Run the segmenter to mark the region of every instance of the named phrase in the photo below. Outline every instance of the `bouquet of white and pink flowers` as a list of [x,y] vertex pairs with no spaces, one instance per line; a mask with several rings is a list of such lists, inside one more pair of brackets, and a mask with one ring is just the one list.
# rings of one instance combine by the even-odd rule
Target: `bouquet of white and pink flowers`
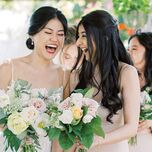
[[[140,114],[139,120],[141,121],[144,120],[152,120],[152,91],[149,87],[145,87],[147,88],[143,91],[142,91],[140,95],[141,95]],[[133,136],[135,137],[131,137],[129,140],[129,144],[131,145],[133,145],[137,144],[137,136]]]
[[104,137],[104,132],[102,128],[101,119],[96,113],[99,106],[99,105],[95,100],[91,99],[93,94],[94,90],[93,88],[89,89],[88,88],[83,90],[81,89],[75,90],[70,96],[56,106],[52,107],[50,118],[51,122],[51,128],[50,126],[47,130],[50,140],[58,139],[59,143],[63,150],[67,150],[68,149],[78,141],[86,148],[90,148],[93,142],[94,134],[98,135],[99,136]]
[[16,151],[16,152],[20,149],[24,152],[34,152],[41,148],[39,142],[39,136],[45,136],[48,134],[47,133],[44,128],[48,128],[50,125],[50,118],[48,112],[51,103],[56,103],[61,101],[61,97],[59,96],[58,92],[54,92],[51,88],[48,92],[46,89],[31,89],[31,85],[26,81],[22,80],[18,80],[14,82],[14,83],[6,92],[2,90],[0,90],[0,124],[4,126],[3,136],[5,137],[5,150],[6,152],[10,146],[11,151]]

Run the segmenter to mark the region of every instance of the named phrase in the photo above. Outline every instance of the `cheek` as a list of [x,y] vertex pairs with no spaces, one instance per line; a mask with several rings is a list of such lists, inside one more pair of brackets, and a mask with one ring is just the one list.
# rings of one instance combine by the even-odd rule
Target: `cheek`
[[135,53],[131,55],[131,56],[135,65],[136,64],[143,62],[145,59],[145,53],[141,52],[137,52],[139,53]]

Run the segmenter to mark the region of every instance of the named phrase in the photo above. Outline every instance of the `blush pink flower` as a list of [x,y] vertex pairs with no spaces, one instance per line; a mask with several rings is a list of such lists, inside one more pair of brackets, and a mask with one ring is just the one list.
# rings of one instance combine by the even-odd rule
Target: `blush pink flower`
[[84,98],[83,100],[84,106],[88,107],[88,111],[87,114],[89,114],[93,116],[94,118],[96,115],[96,113],[99,106],[98,102],[92,99],[88,98]]
[[68,110],[70,107],[71,106],[70,103],[71,98],[69,97],[67,98],[58,105],[58,109],[61,111]]
[[30,104],[31,105],[35,107],[39,112],[43,112],[46,111],[46,105],[44,101],[42,99],[38,98],[32,98]]

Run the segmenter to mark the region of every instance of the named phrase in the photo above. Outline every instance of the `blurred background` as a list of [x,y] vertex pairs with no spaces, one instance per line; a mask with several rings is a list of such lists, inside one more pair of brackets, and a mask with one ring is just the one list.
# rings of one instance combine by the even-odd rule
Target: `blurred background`
[[134,33],[137,29],[141,29],[143,31],[152,31],[152,0],[0,0],[0,61],[9,58],[22,56],[31,52],[27,49],[25,43],[26,39],[28,38],[27,31],[29,23],[29,19],[33,11],[42,6],[46,6],[47,5],[55,7],[59,9],[64,13],[68,20],[70,25],[76,25],[81,17],[87,13],[93,10],[100,9],[104,9],[108,11],[113,14],[118,21],[118,25],[120,32],[121,37],[126,47],[127,47],[127,41],[128,37]]

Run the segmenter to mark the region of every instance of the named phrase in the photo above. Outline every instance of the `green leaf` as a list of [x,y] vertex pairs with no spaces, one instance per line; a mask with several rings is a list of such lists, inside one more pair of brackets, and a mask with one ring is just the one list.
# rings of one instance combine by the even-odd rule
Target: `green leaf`
[[71,133],[72,132],[72,128],[69,124],[68,126],[68,132]]
[[28,85],[28,81],[20,79],[18,79],[18,83],[22,86],[27,86]]
[[75,126],[72,126],[73,130],[80,131],[82,128],[83,124],[82,120],[80,123]]
[[93,87],[91,88],[85,93],[84,97],[88,98],[92,98],[93,97],[94,89]]
[[84,125],[81,131],[81,141],[80,141],[82,145],[83,145],[87,148],[90,148],[91,144],[92,146],[93,140],[93,131],[92,127],[88,124],[87,124],[85,125]]
[[104,138],[105,138],[105,134],[102,127],[100,126],[102,126],[102,122],[100,117],[99,116],[95,116],[97,117],[95,118],[89,123],[92,127],[93,131],[95,134]]
[[50,126],[48,134],[50,140],[58,139],[61,133],[61,130],[57,128],[51,128]]
[[84,106],[83,109],[83,115],[85,116],[86,115],[88,111],[88,107]]
[[73,143],[74,144],[75,143],[76,135],[74,132],[68,133],[70,132],[66,132],[69,138]]
[[3,117],[5,118],[0,119],[0,124],[4,124],[4,126],[7,122],[7,117]]
[[76,93],[80,93],[84,96],[88,91],[90,88],[85,88],[87,89],[77,89],[73,91]]
[[0,109],[0,119],[1,119],[5,117],[6,117],[6,115],[3,109],[1,107]]
[[59,137],[59,143],[63,150],[66,150],[70,148],[70,146],[71,148],[73,144],[74,144],[66,133],[64,131],[62,132],[61,133]]
[[19,148],[21,143],[21,140],[16,137],[16,135],[15,135],[7,128],[6,128],[3,133],[3,135],[6,139],[7,140],[7,144],[6,149],[10,147],[13,152],[13,150],[14,148],[17,152]]

